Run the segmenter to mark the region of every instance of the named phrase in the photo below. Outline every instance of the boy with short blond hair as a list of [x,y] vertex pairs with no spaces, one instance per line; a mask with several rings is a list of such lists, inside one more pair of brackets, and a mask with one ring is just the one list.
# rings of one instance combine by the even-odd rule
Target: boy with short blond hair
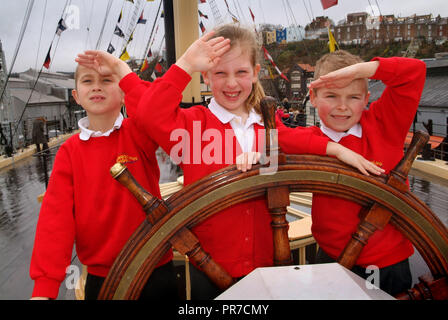
[[[59,288],[66,275],[66,269],[71,261],[73,244],[76,243],[76,250],[80,262],[87,266],[87,277],[85,289],[86,300],[96,299],[103,283],[115,259],[132,234],[145,218],[145,212],[133,195],[110,175],[109,170],[117,161],[125,164],[130,172],[136,177],[141,185],[153,195],[160,198],[159,179],[159,169],[155,153],[158,147],[156,143],[139,132],[133,118],[124,119],[120,112],[124,99],[124,95],[119,86],[120,71],[129,72],[129,67],[124,63],[116,65],[116,70],[102,70],[101,74],[94,69],[81,65],[77,67],[75,79],[76,86],[72,93],[75,99],[87,112],[87,116],[79,121],[80,133],[73,136],[62,145],[56,155],[52,172],[39,215],[30,269],[30,274],[34,282],[32,298],[57,299]],[[178,299],[176,279],[171,249],[159,262],[144,288],[140,298],[150,299]]]
[[[360,58],[345,51],[341,50],[323,56],[316,64],[315,79],[310,85],[310,100],[313,106],[317,108],[321,123],[321,128],[314,127],[321,134],[360,154],[389,173],[403,157],[404,141],[415,116],[425,81],[426,68],[425,63],[420,60],[400,57],[384,58],[377,57],[368,62],[363,62]],[[369,276],[365,268],[374,265],[380,269],[380,288],[392,295],[405,291],[411,287],[412,281],[408,259],[413,253],[412,243],[389,223],[383,230],[376,231],[370,238],[359,257],[353,271],[365,278]],[[359,221],[360,205],[351,201],[323,194],[314,194],[312,208],[312,232],[320,248],[316,263],[331,262],[336,260],[355,231]],[[380,98],[367,106],[369,101],[368,78],[382,81],[386,87]]]

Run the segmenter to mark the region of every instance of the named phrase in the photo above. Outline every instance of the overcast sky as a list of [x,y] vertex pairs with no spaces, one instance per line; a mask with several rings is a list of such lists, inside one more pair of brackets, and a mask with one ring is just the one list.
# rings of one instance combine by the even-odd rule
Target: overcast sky
[[[121,39],[113,34],[121,10],[123,10],[123,18],[120,24],[124,32],[127,32],[127,23],[134,6],[126,0],[35,0],[13,71],[16,72],[24,71],[30,67],[40,69],[52,42],[52,60],[50,71],[73,71],[75,67],[74,58],[78,52],[96,47],[104,21],[106,21],[99,48],[106,51],[109,42],[119,51],[123,44]],[[227,0],[231,13],[239,18],[242,23],[253,25],[249,10],[249,6],[254,14],[256,23],[269,23],[287,25],[293,24],[306,25],[315,17],[324,15],[336,22],[345,18],[347,13],[358,12],[371,12],[405,17],[414,14],[430,14],[448,17],[448,0],[340,0],[336,6],[323,10],[320,0]],[[9,72],[15,49],[19,42],[19,36],[24,20],[27,7],[30,0],[0,0],[1,5],[0,18],[0,38],[5,53]],[[134,32],[134,39],[128,47],[129,54],[138,58],[143,58],[160,0],[149,2],[144,1],[144,17],[148,23],[138,25]],[[209,1],[198,5],[200,11],[209,17],[200,19],[208,30],[212,28],[215,23]],[[152,51],[157,51],[161,46],[164,32],[163,19],[158,19],[159,28],[152,46]],[[232,22],[231,16],[223,0],[216,0],[223,22]],[[66,17],[70,28],[64,31],[60,37],[55,35],[56,25],[62,16]],[[108,17],[105,16],[109,2],[111,5]],[[64,14],[64,7],[68,9]]]

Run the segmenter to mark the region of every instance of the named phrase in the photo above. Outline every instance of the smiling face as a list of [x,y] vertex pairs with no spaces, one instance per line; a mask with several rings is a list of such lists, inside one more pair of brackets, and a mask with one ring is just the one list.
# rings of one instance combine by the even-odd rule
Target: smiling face
[[246,112],[245,103],[252,91],[253,84],[257,82],[260,68],[260,64],[253,65],[253,60],[249,53],[249,50],[244,50],[244,46],[236,45],[222,56],[220,61],[216,67],[203,74],[204,82],[210,86],[215,99],[219,104],[230,112],[240,116]]
[[360,121],[362,113],[368,103],[369,95],[367,91],[365,79],[353,80],[348,86],[341,88],[323,88],[315,89],[310,91],[310,100],[313,106],[317,108],[320,119],[327,127],[339,132],[344,132],[348,130]]
[[94,70],[83,66],[78,66],[76,73],[76,89],[72,91],[73,96],[77,103],[83,107],[89,116],[102,116],[115,115],[121,108],[124,96],[122,91],[118,85],[118,78],[113,75],[101,75]]

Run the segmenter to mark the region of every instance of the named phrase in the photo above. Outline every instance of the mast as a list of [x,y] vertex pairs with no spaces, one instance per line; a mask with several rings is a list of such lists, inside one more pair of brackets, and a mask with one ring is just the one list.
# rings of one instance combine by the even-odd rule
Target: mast
[[[168,66],[174,63],[186,50],[193,42],[199,38],[198,15],[198,0],[163,0],[165,20],[165,36]],[[197,104],[201,102],[200,85],[200,74],[196,72],[192,75],[192,79],[183,92],[182,106],[189,106]]]

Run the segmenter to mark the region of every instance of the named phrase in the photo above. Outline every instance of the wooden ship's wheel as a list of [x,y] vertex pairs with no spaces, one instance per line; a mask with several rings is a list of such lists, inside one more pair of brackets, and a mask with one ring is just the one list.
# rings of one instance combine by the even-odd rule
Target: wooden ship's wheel
[[[337,196],[353,201],[363,206],[358,227],[338,259],[338,263],[349,269],[353,267],[363,247],[372,233],[390,223],[403,233],[413,244],[427,264],[431,274],[421,276],[414,288],[395,297],[402,299],[448,299],[448,230],[427,205],[410,192],[406,183],[407,175],[414,159],[429,138],[424,132],[416,133],[403,159],[390,174],[377,177],[367,176],[333,158],[309,155],[287,155],[280,153],[278,148],[272,148],[276,141],[271,137],[270,130],[275,127],[274,112],[276,103],[274,99],[267,97],[262,103],[266,132],[266,165],[257,165],[250,171],[242,173],[233,165],[209,175],[177,192],[164,201],[154,197],[140,187],[124,166],[117,164],[111,169],[111,173],[116,179],[130,190],[142,205],[147,217],[131,237],[115,261],[101,289],[99,299],[138,299],[142,289],[161,257],[172,247],[195,262],[219,288],[226,289],[234,283],[234,279],[203,250],[198,240],[190,229],[205,219],[229,206],[261,196],[265,196],[272,220],[275,265],[287,265],[292,264],[287,229],[286,215],[290,192],[315,192]],[[274,160],[278,160],[276,171],[266,173],[272,166]]]

